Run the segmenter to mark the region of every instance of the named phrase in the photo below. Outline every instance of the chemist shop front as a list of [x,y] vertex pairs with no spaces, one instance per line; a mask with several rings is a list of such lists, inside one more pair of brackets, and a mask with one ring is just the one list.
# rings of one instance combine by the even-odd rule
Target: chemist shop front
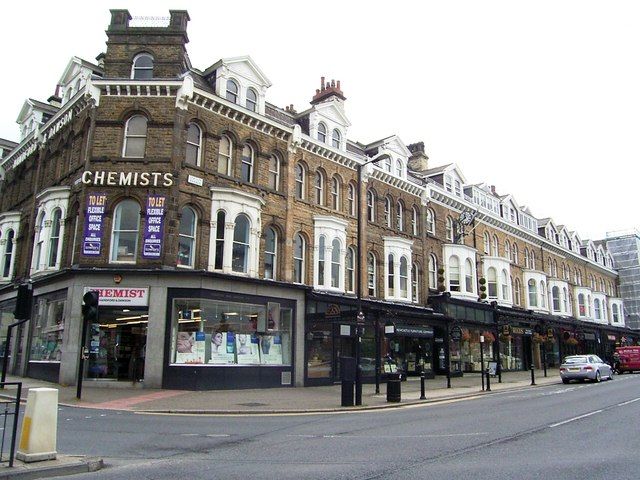
[[[364,382],[374,382],[376,377],[376,369],[380,369],[380,379],[385,380],[383,363],[390,360],[397,366],[398,370],[409,376],[419,375],[423,368],[428,377],[446,373],[445,346],[446,318],[428,308],[408,305],[384,304],[363,300],[363,311],[365,315],[365,325],[362,330],[360,365]],[[342,377],[341,357],[356,357],[356,321],[357,311],[355,302],[312,292],[306,302],[307,308],[305,323],[305,385],[326,385],[340,382]],[[393,325],[393,333],[385,333],[385,326]]]

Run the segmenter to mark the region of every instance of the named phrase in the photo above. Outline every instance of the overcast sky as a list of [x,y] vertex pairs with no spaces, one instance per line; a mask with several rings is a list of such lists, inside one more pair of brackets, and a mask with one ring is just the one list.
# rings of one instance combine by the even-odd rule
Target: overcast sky
[[488,182],[501,194],[511,193],[538,218],[550,217],[580,234],[582,238],[601,239],[608,232],[640,228],[639,196],[640,120],[640,2],[636,1],[438,1],[337,2],[330,0],[304,1],[144,1],[120,2],[97,0],[59,2],[10,1],[3,5],[4,24],[0,30],[4,69],[0,81],[3,108],[0,117],[0,137],[17,141],[18,131],[15,121],[24,100],[29,97],[47,101],[70,58],[75,55],[90,61],[105,50],[106,30],[110,20],[109,8],[128,8],[132,16],[168,16],[168,9],[188,9],[190,16],[188,50],[193,66],[203,70],[221,58],[250,55],[273,83],[266,100],[282,107],[292,103],[299,112],[307,108],[321,77],[340,80],[351,125],[349,139],[367,143],[396,133],[406,144],[424,140],[431,167],[456,162],[469,183]]

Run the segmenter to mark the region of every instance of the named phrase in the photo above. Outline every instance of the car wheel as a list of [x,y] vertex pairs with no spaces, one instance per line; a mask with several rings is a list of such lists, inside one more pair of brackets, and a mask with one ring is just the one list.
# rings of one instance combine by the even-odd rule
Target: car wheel
[[595,383],[599,383],[601,380],[601,375],[599,370],[597,370],[596,373],[594,381]]
[[563,384],[567,384],[569,383],[569,379],[562,379]]

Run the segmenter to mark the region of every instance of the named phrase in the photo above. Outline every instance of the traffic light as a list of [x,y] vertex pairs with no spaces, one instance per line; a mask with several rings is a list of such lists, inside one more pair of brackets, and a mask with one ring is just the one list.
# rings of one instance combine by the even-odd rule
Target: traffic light
[[83,320],[94,323],[98,322],[99,313],[98,309],[99,299],[99,292],[95,290],[90,290],[85,293],[83,297],[82,314]]

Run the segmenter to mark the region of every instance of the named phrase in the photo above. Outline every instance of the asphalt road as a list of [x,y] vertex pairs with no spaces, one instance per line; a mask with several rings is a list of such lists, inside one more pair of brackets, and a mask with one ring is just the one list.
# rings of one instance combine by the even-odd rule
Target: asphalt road
[[66,454],[96,455],[104,458],[106,467],[98,472],[73,476],[79,479],[279,479],[554,479],[577,479],[636,480],[640,478],[640,375],[623,375],[599,384],[562,384],[483,396],[461,401],[385,411],[313,415],[259,416],[177,416],[145,415],[62,407],[59,416],[58,452]]

